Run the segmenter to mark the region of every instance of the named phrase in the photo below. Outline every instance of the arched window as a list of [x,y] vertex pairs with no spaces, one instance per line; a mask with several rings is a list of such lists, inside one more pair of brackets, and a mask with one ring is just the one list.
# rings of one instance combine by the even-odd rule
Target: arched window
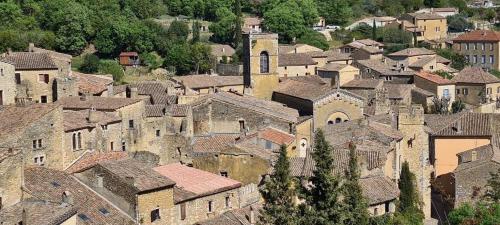
[[335,121],[336,125],[337,123],[341,123],[342,121],[342,119],[340,118],[336,118]]
[[269,56],[267,52],[264,51],[260,53],[260,73],[269,73]]
[[78,140],[78,149],[81,149],[82,147],[82,142],[81,138],[82,140],[81,134],[79,131],[77,136]]
[[72,138],[72,148],[74,151],[77,147],[76,133],[73,133]]

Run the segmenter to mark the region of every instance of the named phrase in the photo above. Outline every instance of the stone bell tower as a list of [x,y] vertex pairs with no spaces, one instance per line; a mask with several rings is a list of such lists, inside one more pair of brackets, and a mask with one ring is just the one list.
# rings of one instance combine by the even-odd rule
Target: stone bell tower
[[278,65],[278,35],[270,33],[247,33],[243,35],[243,69],[245,90],[245,94],[253,95],[258,98],[271,100],[272,93],[279,83],[279,76],[277,71]]

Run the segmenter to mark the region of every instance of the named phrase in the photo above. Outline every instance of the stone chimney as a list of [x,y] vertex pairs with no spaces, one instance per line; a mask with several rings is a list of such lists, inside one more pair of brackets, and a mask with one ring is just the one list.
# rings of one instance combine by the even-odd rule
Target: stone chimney
[[35,43],[29,43],[28,52],[34,52],[35,45],[33,44]]
[[130,98],[138,98],[138,88],[136,87],[131,87],[130,90]]
[[134,177],[128,176],[127,175],[126,180],[127,183],[132,185],[135,186],[135,181]]
[[89,108],[88,115],[87,119],[86,117],[88,123],[95,123],[99,122],[97,120],[96,109],[93,107],[92,106],[90,110]]
[[72,193],[68,191],[64,191],[62,194],[62,199],[61,199],[63,203],[72,205],[74,203],[73,201],[73,197]]
[[254,206],[250,206],[250,210],[249,221],[251,225],[254,225],[256,223],[255,218],[255,211],[253,207]]
[[80,101],[86,101],[87,99],[87,97],[85,93],[82,93],[84,94],[80,95]]
[[12,49],[11,48],[7,48],[7,55],[11,55],[12,53]]

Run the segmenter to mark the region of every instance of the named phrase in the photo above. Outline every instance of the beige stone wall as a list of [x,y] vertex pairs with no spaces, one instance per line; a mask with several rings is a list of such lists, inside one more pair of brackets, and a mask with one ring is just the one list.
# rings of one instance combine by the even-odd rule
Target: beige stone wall
[[[180,225],[189,225],[205,220],[215,217],[225,212],[230,210],[239,208],[239,200],[238,189],[231,189],[233,190],[226,191],[211,195],[195,199],[185,202],[176,204],[173,209],[174,213],[173,224]],[[181,205],[184,205],[185,209],[185,217],[182,221],[181,216]],[[208,205],[209,201],[212,201],[212,212],[208,212]],[[226,206],[226,197],[229,197],[229,206]]]
[[436,176],[438,176],[452,172],[456,168],[458,164],[458,159],[456,155],[457,154],[471,149],[490,144],[490,139],[485,137],[467,138],[452,138],[440,137],[434,139],[435,157],[435,162]]
[[340,79],[340,86],[341,86],[357,78],[358,77],[360,77],[360,71],[358,68],[351,66],[349,66],[340,71],[339,75]]
[[316,70],[316,65],[307,65],[303,66],[282,66],[278,67],[278,71],[279,77],[293,77],[310,75],[314,75]]
[[[55,70],[16,70],[15,73],[20,73],[21,79],[21,83],[27,86],[31,93],[30,97],[36,102],[40,102],[42,96],[47,96],[47,102],[53,102],[52,87],[54,80],[59,74],[57,69]],[[49,83],[40,82],[39,77],[40,74],[49,74]]]
[[[386,205],[385,203],[381,203],[383,204],[372,205],[368,207],[369,214],[372,216],[381,216],[387,214],[386,211]],[[389,209],[388,207],[389,212],[387,213],[394,213],[396,208],[395,201],[393,201],[388,203]]]
[[424,35],[423,35],[426,40],[437,40],[442,39],[447,37],[447,32],[448,28],[447,25],[447,21],[444,17],[443,19],[439,19],[417,20],[415,24],[415,25],[420,28],[424,30]]
[[[22,200],[22,188],[21,190],[23,175],[22,177],[23,169],[23,164],[22,153],[9,157],[0,162],[0,197],[3,201],[1,203],[3,207],[8,207],[13,205],[17,203]],[[2,149],[2,151],[7,151],[6,149]]]
[[[296,125],[296,146],[295,150],[292,151],[288,150],[288,156],[291,157],[305,157],[306,153],[306,149],[310,147],[313,134],[312,122],[312,118],[311,118]],[[304,144],[304,146],[301,145]]]
[[66,221],[63,222],[59,225],[76,225],[77,223],[77,214],[74,215],[66,220]]
[[2,62],[0,62],[0,90],[2,93],[2,97],[1,101],[3,105],[15,104],[16,90],[16,86],[14,76],[15,72],[15,69],[13,65]]
[[274,91],[277,87],[279,83],[279,76],[277,75],[253,75],[252,79],[253,85],[253,87],[251,91],[253,96],[257,97],[262,99],[271,100],[273,89]]
[[342,121],[347,120],[353,120],[363,118],[363,105],[355,104],[347,99],[339,99],[333,99],[329,101],[324,104],[314,104],[314,129],[322,128],[327,125],[330,118],[335,117],[341,117]]
[[[155,135],[144,131],[144,123],[145,119],[144,115],[145,105],[144,100],[139,102],[123,107],[117,110],[117,115],[121,117],[122,121],[122,135],[126,141],[126,151],[139,151],[144,148],[146,144],[143,140],[149,139],[147,137],[145,138],[142,136]],[[130,119],[134,121],[134,128],[129,128],[129,123]]]
[[[173,188],[169,188],[161,190],[137,195],[137,211],[140,224],[177,224],[172,221],[173,216],[171,212],[174,206],[173,197]],[[151,223],[151,211],[156,209],[160,209],[160,220],[155,221]]]
[[[490,68],[500,70],[500,65],[499,61],[500,53],[499,42],[477,42],[454,42],[452,48],[454,50],[469,58],[469,63],[474,66]],[[484,64],[481,62],[481,58],[484,54],[486,58],[486,62]],[[493,56],[494,61],[490,64],[490,56]],[[478,61],[474,63],[473,57],[476,56]],[[483,43],[484,45],[484,51],[483,48]]]
[[327,63],[327,58],[325,57],[313,57],[313,60],[317,63],[316,66],[318,68],[325,66]]
[[[64,133],[63,148],[66,154],[64,156],[64,165],[65,167],[69,166],[72,162],[84,154],[86,151],[96,149],[91,146],[92,143],[95,143],[96,133],[96,129],[80,129],[82,130],[77,130]],[[76,149],[73,149],[73,141],[72,139],[74,133],[77,138],[76,145]],[[78,147],[78,134],[79,132],[82,138],[81,143],[81,148]]]
[[[231,91],[229,90],[235,91],[239,93],[243,93],[244,87],[244,85],[242,84],[240,85],[233,85],[217,87],[220,90],[227,91],[225,92]],[[208,94],[213,91],[210,90],[210,88],[202,88],[200,89],[195,89],[201,94]],[[181,104],[180,102],[179,104]]]

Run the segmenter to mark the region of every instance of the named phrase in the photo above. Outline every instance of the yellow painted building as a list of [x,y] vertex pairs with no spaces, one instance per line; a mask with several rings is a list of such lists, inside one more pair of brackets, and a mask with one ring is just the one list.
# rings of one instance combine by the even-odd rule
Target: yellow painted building
[[437,14],[429,13],[406,13],[398,19],[407,21],[415,25],[419,29],[423,30],[423,36],[426,41],[438,41],[446,38],[448,29],[447,22],[446,18]]

